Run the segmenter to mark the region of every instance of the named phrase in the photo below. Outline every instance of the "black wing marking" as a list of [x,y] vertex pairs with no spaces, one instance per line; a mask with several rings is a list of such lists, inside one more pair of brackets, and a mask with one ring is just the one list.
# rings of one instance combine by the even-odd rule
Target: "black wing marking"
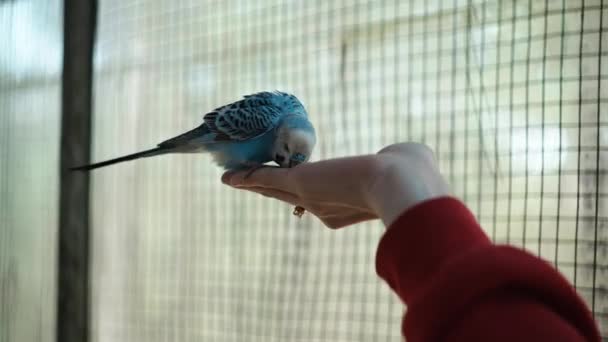
[[260,94],[248,95],[244,99],[225,106],[220,107],[204,116],[204,122],[210,131],[217,134],[214,140],[232,140],[241,141],[250,139],[260,135],[273,128],[282,114],[280,109],[271,102],[269,96],[265,96]]

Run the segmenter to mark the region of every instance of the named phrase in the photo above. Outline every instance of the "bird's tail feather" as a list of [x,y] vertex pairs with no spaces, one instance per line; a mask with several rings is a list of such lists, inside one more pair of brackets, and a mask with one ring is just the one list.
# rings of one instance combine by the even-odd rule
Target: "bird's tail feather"
[[70,170],[77,171],[87,171],[98,168],[118,163],[132,160],[140,158],[149,157],[167,153],[170,153],[174,148],[162,147],[157,147],[151,149],[139,152],[116,158],[96,163],[70,168]]

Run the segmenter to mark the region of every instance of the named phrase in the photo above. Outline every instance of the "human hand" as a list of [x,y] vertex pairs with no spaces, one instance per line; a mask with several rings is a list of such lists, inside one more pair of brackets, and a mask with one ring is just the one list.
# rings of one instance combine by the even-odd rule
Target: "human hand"
[[221,179],[224,183],[236,188],[254,192],[302,207],[316,216],[326,225],[331,228],[339,228],[363,221],[380,218],[387,227],[406,209],[420,202],[436,197],[448,195],[447,184],[439,172],[431,150],[424,145],[413,143],[403,143],[388,146],[376,154],[333,159],[302,164],[292,168],[263,167],[252,172],[242,171],[225,173]]

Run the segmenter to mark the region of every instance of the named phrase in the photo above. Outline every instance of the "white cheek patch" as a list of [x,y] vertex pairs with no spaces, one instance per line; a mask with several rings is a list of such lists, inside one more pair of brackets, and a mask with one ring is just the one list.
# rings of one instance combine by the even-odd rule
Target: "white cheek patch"
[[283,146],[286,144],[286,140],[283,136],[279,135],[275,142],[273,149],[273,155],[277,153],[282,155],[286,153]]
[[295,145],[300,146],[305,146],[312,151],[312,149],[314,146],[316,142],[316,140],[313,134],[301,130],[297,130],[292,132],[290,136],[291,140]]

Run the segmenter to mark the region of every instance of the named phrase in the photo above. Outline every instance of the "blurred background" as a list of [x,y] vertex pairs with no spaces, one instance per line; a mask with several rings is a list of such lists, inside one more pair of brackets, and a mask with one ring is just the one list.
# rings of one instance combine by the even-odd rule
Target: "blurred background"
[[[278,89],[296,94],[306,106],[320,136],[313,160],[375,152],[387,144],[409,140],[422,141],[433,147],[456,195],[463,199],[495,241],[522,247],[548,260],[568,278],[588,304],[608,341],[608,9],[603,0],[475,0],[350,1],[238,0],[170,1],[99,0],[93,63],[92,160],[100,160],[141,150],[200,124],[205,112],[249,93]],[[326,229],[310,215],[295,219],[291,207],[262,197],[231,190],[220,183],[221,172],[206,155],[159,156],[95,171],[90,178],[90,330],[94,341],[400,341],[401,302],[375,274],[375,249],[384,229],[377,221],[337,231]],[[58,217],[64,3],[60,0],[0,0],[0,342],[55,340]]]

